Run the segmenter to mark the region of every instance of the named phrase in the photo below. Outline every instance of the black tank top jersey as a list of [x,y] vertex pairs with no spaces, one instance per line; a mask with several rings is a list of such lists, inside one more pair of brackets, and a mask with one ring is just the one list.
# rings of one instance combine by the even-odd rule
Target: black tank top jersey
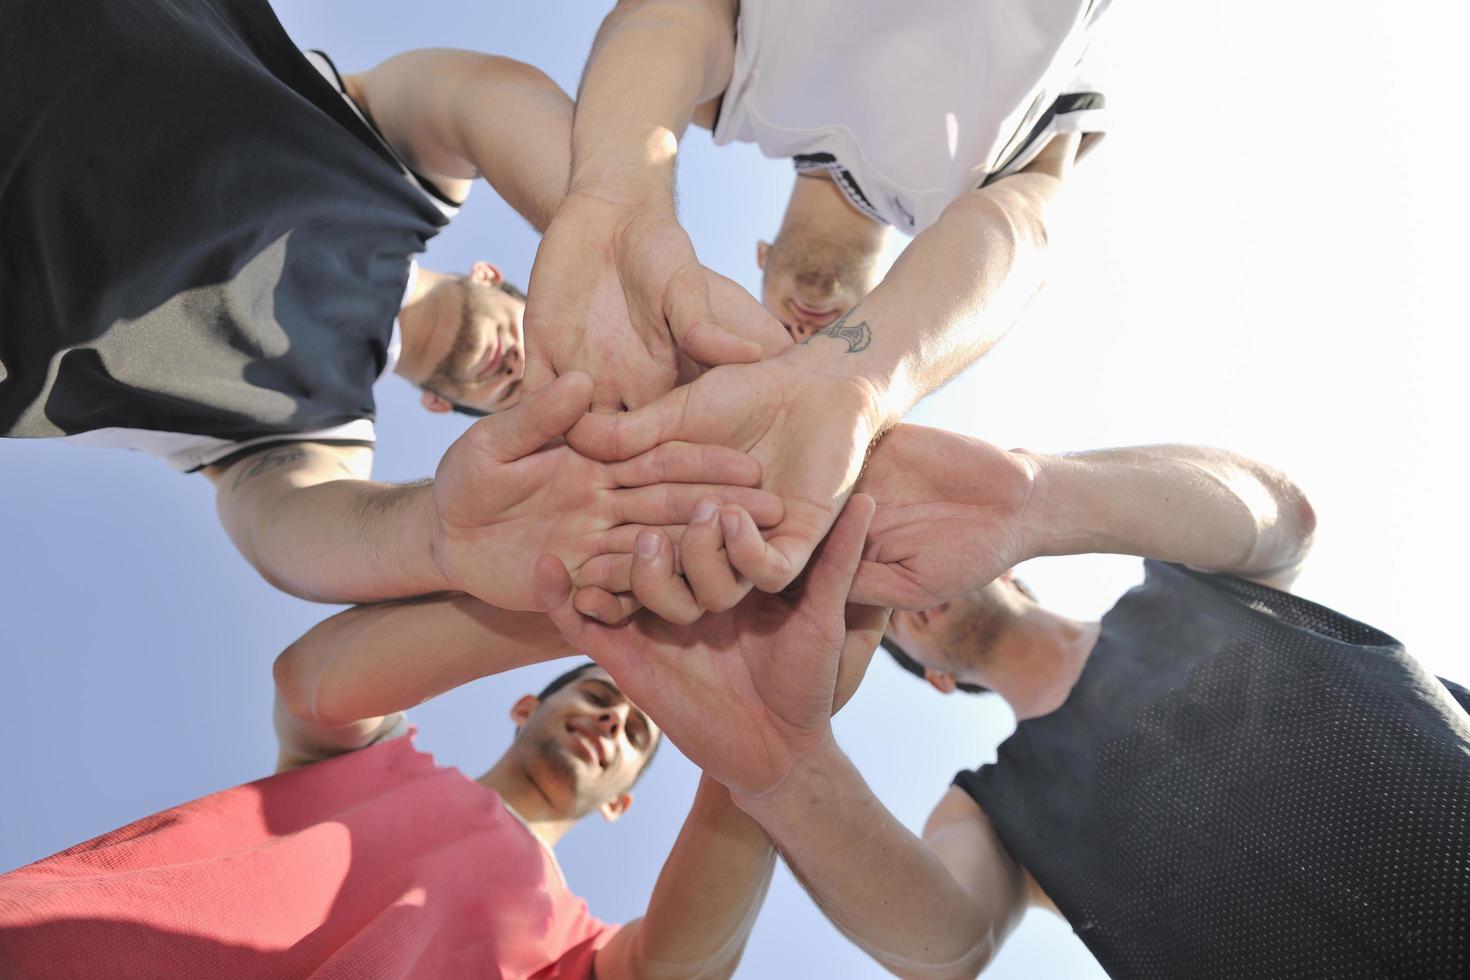
[[372,385],[382,368],[412,258],[446,221],[442,213],[405,179],[393,155],[296,48],[264,0],[6,0],[0,7],[0,399],[0,435],[42,437],[119,427],[210,436],[235,441],[320,429],[373,415]]
[[1465,689],[1435,680],[1390,636],[1306,600],[1238,579],[1146,561],[1146,579],[1107,613],[1094,651],[1065,705],[1046,716],[1022,722],[999,750],[997,763],[958,775],[954,783],[980,803],[1007,848],[1036,878],[1110,976],[1122,978],[1470,978],[1470,720]]

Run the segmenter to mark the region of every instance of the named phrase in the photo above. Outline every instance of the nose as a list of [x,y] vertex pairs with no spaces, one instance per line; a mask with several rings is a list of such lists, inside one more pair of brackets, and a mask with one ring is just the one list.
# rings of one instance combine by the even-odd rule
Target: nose
[[514,346],[504,354],[502,361],[502,365],[506,373],[511,375],[520,376],[523,365],[523,357],[519,346]]
[[818,332],[819,328],[814,325],[801,320],[797,320],[787,328],[795,342],[800,343],[809,338]]
[[599,733],[615,740],[623,726],[624,720],[621,711],[616,708],[610,708],[599,712],[596,718],[596,725]]

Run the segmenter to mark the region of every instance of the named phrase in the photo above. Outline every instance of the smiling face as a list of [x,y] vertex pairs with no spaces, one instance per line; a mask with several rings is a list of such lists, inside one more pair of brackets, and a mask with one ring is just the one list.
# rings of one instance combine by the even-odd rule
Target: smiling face
[[619,816],[631,800],[628,792],[651,757],[662,734],[655,724],[625,697],[610,676],[598,666],[588,666],[542,700],[529,696],[518,701],[511,715],[520,726],[511,751],[518,756],[521,767],[551,808],[564,818],[578,818],[599,809],[609,820]]
[[428,377],[421,382],[423,406],[439,413],[459,406],[479,415],[509,408],[517,404],[524,364],[523,345],[524,296],[504,283],[498,270],[487,263],[476,263],[469,276],[450,278],[437,288],[451,291],[435,305],[436,314],[444,320],[438,334],[450,338]]
[[795,341],[799,343],[830,325],[859,302],[876,283],[878,255],[859,241],[823,233],[812,225],[797,222],[784,225],[774,244],[757,243],[757,263],[763,271],[762,302],[787,328]]

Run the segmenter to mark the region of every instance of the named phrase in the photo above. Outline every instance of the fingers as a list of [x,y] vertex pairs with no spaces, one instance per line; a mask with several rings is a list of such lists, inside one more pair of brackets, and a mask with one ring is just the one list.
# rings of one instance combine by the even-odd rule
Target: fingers
[[848,602],[866,606],[917,611],[931,608],[944,600],[923,588],[903,573],[899,566],[864,559],[860,563],[848,595]]
[[569,372],[525,398],[513,409],[487,417],[475,423],[472,429],[481,441],[481,448],[499,461],[510,461],[524,457],[564,434],[586,413],[591,402],[592,378],[583,372]]
[[619,487],[635,487],[663,483],[693,482],[753,487],[761,485],[762,465],[747,453],[724,447],[675,441],[666,443],[635,457],[609,466],[609,472]]
[[680,349],[693,360],[707,366],[736,363],[751,363],[761,360],[763,352],[759,344],[742,338],[726,329],[715,315],[711,307],[708,287],[702,266],[688,265],[675,283],[671,280],[665,312],[671,335]]
[[631,572],[631,583],[635,597],[642,606],[661,618],[678,625],[688,625],[698,620],[704,612],[690,591],[683,578],[675,573],[672,544],[661,530],[650,530],[638,535]]
[[[720,510],[719,501],[711,496],[699,500],[679,546],[679,555],[684,575],[697,602],[703,609],[720,612],[733,608],[751,589],[751,583],[737,575],[730,564],[723,546],[723,535],[719,524]],[[732,512],[739,512],[738,508],[732,508]]]
[[840,612],[845,603],[862,555],[863,546],[875,507],[873,498],[865,494],[855,494],[850,499],[817,553],[807,579],[805,595],[808,600],[819,604],[819,608],[833,607]]
[[606,625],[615,625],[625,620],[639,610],[641,606],[633,596],[624,594],[616,595],[599,588],[586,588],[577,590],[572,601],[577,611]]
[[566,434],[567,441],[576,451],[590,458],[607,462],[627,460],[653,449],[662,443],[674,441],[678,435],[678,427],[685,414],[690,388],[686,387],[677,388],[655,401],[634,411],[617,415],[587,414],[570,427]]
[[619,524],[662,525],[688,524],[700,499],[713,496],[721,503],[740,507],[752,518],[757,527],[775,527],[784,520],[785,504],[781,497],[771,492],[747,487],[676,483],[611,491],[609,496],[611,520]]
[[772,593],[782,591],[799,573],[810,553],[810,546],[803,551],[789,536],[782,542],[764,539],[750,514],[738,507],[727,507],[722,510],[720,520],[724,545],[729,564],[762,591]]

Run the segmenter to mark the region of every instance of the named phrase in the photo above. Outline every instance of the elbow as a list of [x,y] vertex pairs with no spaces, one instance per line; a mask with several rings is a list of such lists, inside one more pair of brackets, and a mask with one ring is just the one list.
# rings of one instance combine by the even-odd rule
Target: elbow
[[927,967],[911,966],[904,968],[890,967],[890,972],[904,980],[974,980],[989,964],[993,958],[994,948],[988,948],[977,951],[960,962],[948,964],[942,967]]
[[313,717],[313,695],[305,643],[310,633],[290,645],[275,659],[272,669],[275,689],[279,703],[293,716],[304,719]]
[[1256,463],[1256,478],[1270,493],[1271,507],[1258,516],[1256,540],[1249,562],[1252,568],[1270,571],[1293,569],[1304,561],[1314,542],[1317,521],[1315,511],[1304,490],[1278,470]]

